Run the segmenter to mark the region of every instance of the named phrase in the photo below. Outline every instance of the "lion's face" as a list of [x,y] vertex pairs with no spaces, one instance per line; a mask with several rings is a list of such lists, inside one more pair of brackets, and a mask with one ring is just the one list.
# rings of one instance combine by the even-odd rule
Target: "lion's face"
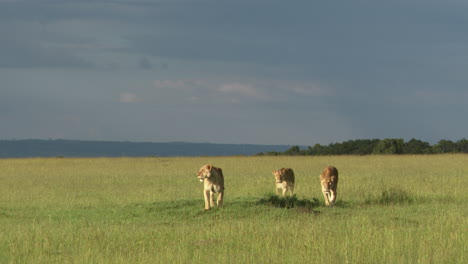
[[278,183],[282,183],[283,179],[282,174],[280,170],[273,170],[272,172],[275,178],[275,182]]
[[201,183],[202,182],[203,182],[205,178],[207,178],[211,177],[211,172],[212,166],[210,165],[206,165],[201,168],[197,174],[197,176]]

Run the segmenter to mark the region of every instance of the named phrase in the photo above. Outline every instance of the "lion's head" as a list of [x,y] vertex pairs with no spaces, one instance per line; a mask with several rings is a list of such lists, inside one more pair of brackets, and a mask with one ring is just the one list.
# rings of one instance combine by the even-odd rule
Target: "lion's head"
[[197,174],[197,176],[201,183],[202,182],[203,182],[205,178],[210,178],[211,176],[211,171],[213,167],[213,166],[208,164],[203,166],[202,166]]
[[272,172],[275,178],[276,183],[282,183],[283,181],[283,174],[282,170],[273,170]]

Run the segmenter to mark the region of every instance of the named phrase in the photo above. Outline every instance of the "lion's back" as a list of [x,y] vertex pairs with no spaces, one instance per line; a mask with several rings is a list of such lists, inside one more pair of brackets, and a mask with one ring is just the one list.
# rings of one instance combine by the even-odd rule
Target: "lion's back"
[[295,183],[295,178],[294,171],[290,168],[285,168],[281,169],[281,173],[282,171],[284,181],[292,183]]
[[220,184],[223,188],[224,190],[224,179],[223,170],[220,168],[215,168],[217,177],[217,182],[219,182],[219,186]]
[[[217,167],[213,167],[213,168],[212,174],[210,179],[212,183],[220,186],[223,191],[224,189],[224,177],[222,169]],[[215,173],[213,173],[214,170]]]

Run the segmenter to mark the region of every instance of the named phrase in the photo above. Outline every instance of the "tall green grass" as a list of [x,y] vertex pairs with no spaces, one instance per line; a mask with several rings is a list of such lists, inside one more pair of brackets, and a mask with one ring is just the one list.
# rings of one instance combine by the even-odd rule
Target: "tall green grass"
[[[422,155],[418,156],[249,157],[148,158],[42,159],[0,159],[0,263],[260,263],[467,263],[468,197],[468,155]],[[195,176],[201,165],[211,163],[222,168],[225,176],[226,194],[224,208],[203,211],[202,185]],[[323,168],[329,165],[335,165],[340,173],[337,205],[331,208],[324,207],[318,176]],[[295,197],[283,199],[269,194],[275,191],[274,178],[270,171],[283,167],[293,167],[296,177]]]

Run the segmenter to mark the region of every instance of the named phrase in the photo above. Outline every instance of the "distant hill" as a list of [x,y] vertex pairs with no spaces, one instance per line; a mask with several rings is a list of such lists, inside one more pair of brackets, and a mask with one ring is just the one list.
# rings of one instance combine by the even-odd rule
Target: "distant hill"
[[164,143],[138,142],[91,141],[71,140],[0,140],[0,158],[42,157],[133,157],[156,156],[220,156],[243,155],[254,155],[261,152],[280,152],[285,151],[292,146],[282,145],[265,145],[243,144],[223,144],[201,143],[173,142]]

